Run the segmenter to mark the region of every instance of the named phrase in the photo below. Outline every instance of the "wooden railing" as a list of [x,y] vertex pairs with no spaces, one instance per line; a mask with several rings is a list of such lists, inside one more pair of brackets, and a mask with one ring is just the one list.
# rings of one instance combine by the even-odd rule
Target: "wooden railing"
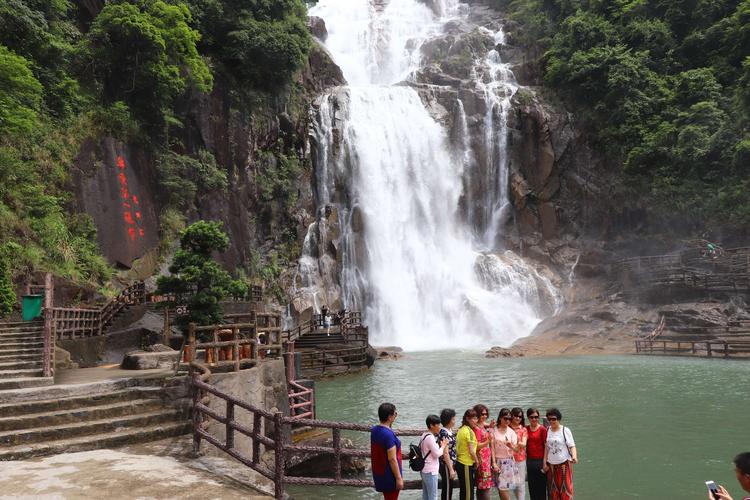
[[636,354],[677,355],[689,356],[718,357],[727,358],[740,356],[745,357],[750,357],[750,341],[742,340],[731,341],[723,340],[691,340],[672,338],[663,338],[659,339],[643,339],[635,341]]
[[[280,357],[283,349],[281,341],[281,330],[279,326],[272,326],[280,321],[279,315],[262,315],[276,317],[276,319],[264,318],[264,326],[258,326],[257,322],[203,326],[189,325],[187,338],[183,346],[183,362],[190,364],[200,361],[209,367],[227,367],[236,372],[247,367],[255,366],[259,359]],[[201,337],[212,337],[211,341],[199,341]]]
[[[361,339],[361,333],[364,328],[365,333],[368,328],[362,325],[362,316],[361,312],[355,311],[346,311],[343,316],[337,319],[333,314],[331,325],[334,330],[338,327],[338,330],[345,338],[352,333],[359,333]],[[290,330],[284,331],[284,339],[288,341],[296,341],[302,336],[309,333],[326,328],[325,323],[324,316],[320,314],[314,314],[311,319]]]
[[69,308],[55,307],[51,309],[51,327],[53,336],[58,340],[88,337],[101,335],[108,324],[118,312],[127,306],[144,303],[145,297],[145,284],[141,282],[136,282],[123,290],[114,298],[106,303],[100,308]]
[[290,418],[297,419],[310,418],[314,418],[315,407],[314,406],[314,389],[305,387],[294,380],[287,380],[288,391]]
[[697,248],[691,248],[680,253],[656,256],[644,256],[625,259],[617,263],[615,269],[620,276],[626,290],[639,287],[680,287],[707,291],[726,292],[741,292],[750,290],[750,247],[740,247],[720,251],[713,255],[707,255],[705,251]]
[[[374,482],[364,479],[344,479],[342,472],[342,457],[370,457],[370,450],[362,448],[344,448],[342,444],[341,431],[370,432],[371,426],[365,425],[284,416],[281,412],[272,413],[244,402],[220,390],[209,383],[211,371],[199,363],[192,362],[190,366],[191,372],[190,378],[193,394],[193,445],[195,453],[199,453],[202,441],[206,441],[270,480],[274,482],[274,496],[278,499],[285,498],[285,485],[306,485],[372,487]],[[334,464],[334,478],[286,476],[286,457],[295,454],[312,454],[333,454]],[[294,445],[284,438],[290,434],[291,427],[300,425],[320,429],[330,429],[332,434],[332,446]],[[225,437],[223,441],[213,435],[207,430],[209,418],[225,426]],[[235,420],[235,408],[240,408],[252,414],[252,428],[247,427]],[[248,456],[237,448],[236,441],[238,435],[251,439],[251,452]],[[274,451],[273,468],[265,465],[262,459],[263,448]],[[421,429],[401,429],[395,431],[398,435],[417,436],[423,434]],[[223,402],[216,406],[225,408],[223,415],[208,406],[211,396]],[[405,481],[405,489],[421,489],[421,480]]]
[[301,352],[300,369],[307,371],[318,371],[322,374],[342,367],[348,370],[354,367],[365,365],[367,360],[367,346],[327,350],[305,351]]

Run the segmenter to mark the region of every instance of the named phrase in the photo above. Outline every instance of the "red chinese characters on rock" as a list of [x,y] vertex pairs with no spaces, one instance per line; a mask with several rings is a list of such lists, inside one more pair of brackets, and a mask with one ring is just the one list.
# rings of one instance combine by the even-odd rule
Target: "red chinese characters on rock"
[[139,238],[145,238],[145,230],[141,227],[142,219],[142,213],[137,195],[131,193],[128,187],[128,181],[126,171],[126,164],[123,156],[117,156],[116,161],[116,166],[119,171],[117,175],[120,188],[120,195],[122,199],[123,219],[126,225],[128,237],[131,241],[135,241]]

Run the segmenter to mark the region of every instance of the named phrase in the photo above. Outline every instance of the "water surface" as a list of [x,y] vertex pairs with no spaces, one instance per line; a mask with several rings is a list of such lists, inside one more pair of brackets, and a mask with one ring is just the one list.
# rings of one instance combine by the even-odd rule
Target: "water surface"
[[[387,400],[397,405],[399,416],[395,426],[423,426],[425,416],[450,406],[460,412],[479,401],[488,405],[494,419],[501,407],[521,406],[558,407],[563,414],[563,423],[571,428],[578,447],[579,464],[575,472],[576,500],[631,499],[706,499],[704,480],[712,479],[728,487],[737,499],[742,497],[734,476],[732,459],[737,452],[750,450],[750,434],[746,420],[750,412],[750,365],[742,361],[733,361],[625,356],[524,359],[486,359],[477,351],[413,353],[403,360],[379,362],[367,373],[318,382],[316,386],[318,418],[356,422],[375,422],[378,403]],[[289,491],[298,499],[340,498],[345,499],[378,498],[372,491],[347,488],[306,488]],[[421,498],[420,492],[404,492],[401,499]]]

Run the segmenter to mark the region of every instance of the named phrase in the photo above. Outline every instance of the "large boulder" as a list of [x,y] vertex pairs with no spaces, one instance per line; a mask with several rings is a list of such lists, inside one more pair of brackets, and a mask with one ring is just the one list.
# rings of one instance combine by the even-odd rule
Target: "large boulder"
[[121,364],[121,369],[136,370],[161,369],[173,368],[179,357],[179,352],[162,345],[162,349],[152,352],[143,351],[139,350],[130,352],[125,355]]

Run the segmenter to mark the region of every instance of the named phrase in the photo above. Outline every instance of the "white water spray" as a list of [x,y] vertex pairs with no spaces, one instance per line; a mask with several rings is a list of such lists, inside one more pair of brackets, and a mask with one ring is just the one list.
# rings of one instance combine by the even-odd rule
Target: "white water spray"
[[[392,85],[410,77],[419,66],[419,49],[424,41],[439,33],[448,17],[461,14],[458,0],[440,0],[431,8],[413,0],[321,0],[309,13],[324,18],[329,32],[326,44],[351,86],[335,90],[321,100],[315,132],[318,143],[316,163],[317,199],[319,206],[336,205],[341,231],[342,270],[339,279],[345,308],[364,309],[373,344],[397,344],[411,350],[509,343],[529,333],[539,320],[541,296],[555,289],[511,252],[494,256],[503,210],[507,202],[506,118],[515,84],[496,52],[478,63],[476,80],[489,104],[484,126],[488,150],[493,152],[492,168],[486,173],[487,191],[482,200],[470,200],[483,208],[481,239],[472,235],[472,224],[463,223],[458,210],[465,176],[476,175],[463,106],[459,101],[458,109],[462,138],[459,151],[454,151],[445,129],[427,112],[416,90],[406,85]],[[313,241],[325,219],[320,217],[305,239],[305,254],[300,261],[299,281],[309,289],[334,274],[326,261],[316,267]]]

